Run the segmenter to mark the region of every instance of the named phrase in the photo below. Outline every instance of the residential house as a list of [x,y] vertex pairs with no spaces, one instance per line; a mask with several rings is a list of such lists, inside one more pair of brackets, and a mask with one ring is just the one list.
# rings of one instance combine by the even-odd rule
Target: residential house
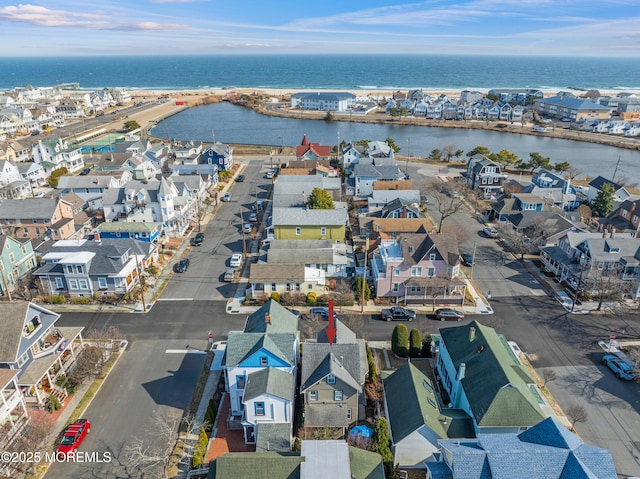
[[[318,188],[326,191],[331,196],[335,203],[340,201],[341,197],[341,179],[337,178],[320,176],[280,175],[277,182],[274,184],[273,203],[273,207],[304,207],[310,195],[314,188]],[[283,171],[291,169],[287,168]]]
[[251,263],[249,274],[250,294],[254,298],[270,297],[272,293],[299,295],[306,295],[311,292],[319,296],[325,294],[327,286],[325,270],[315,267],[308,267],[303,264],[259,263]]
[[532,193],[547,199],[551,199],[554,205],[564,210],[571,211],[577,209],[582,204],[583,200],[569,179],[565,179],[545,169],[541,169],[533,176],[531,184],[523,189],[523,193]]
[[291,207],[291,208],[274,207],[272,213],[275,239],[296,240],[319,240],[328,239],[334,242],[345,242],[345,232],[348,216],[346,207],[327,210]]
[[233,164],[233,149],[228,144],[224,144],[218,141],[208,147],[202,152],[203,164],[209,164],[216,165],[219,171],[231,171]]
[[[261,425],[276,422],[288,424],[285,435],[280,435],[279,441],[285,440],[292,441],[292,423],[291,406],[295,391],[295,380],[299,359],[299,338],[297,317],[274,300],[270,300],[248,317],[243,331],[230,331],[223,361],[225,388],[229,395],[231,412],[230,427],[243,428],[245,443],[250,444],[260,443]],[[274,405],[273,411],[269,408],[270,416],[266,416],[267,410],[267,401],[260,401],[265,395],[269,395],[269,403]],[[279,416],[275,415],[275,404],[280,405]],[[246,391],[251,381],[253,383],[248,396]],[[251,412],[245,408],[249,403],[254,408]],[[259,421],[260,412],[267,421]],[[273,372],[275,368],[288,377]],[[260,374],[251,379],[256,372]],[[277,432],[269,428],[270,433]]]
[[110,188],[119,188],[132,178],[130,174],[123,175],[119,178],[113,175],[91,174],[82,176],[69,176],[65,175],[60,177],[56,189],[66,193],[74,193],[83,199],[97,206],[102,205],[102,198],[105,191]]
[[31,148],[23,145],[19,142],[15,141],[11,141],[9,142],[0,142],[0,160],[8,160],[14,163],[29,161],[31,152]]
[[316,339],[305,341],[302,345],[300,392],[303,397],[305,428],[340,427],[347,428],[356,421],[364,418],[364,385],[368,369],[366,350],[364,340],[356,338],[356,334],[339,320],[335,318],[335,337],[330,338],[326,328],[318,332]]
[[627,199],[620,204],[616,209],[605,218],[600,218],[599,223],[602,229],[615,232],[616,233],[630,233],[640,237],[640,200],[634,200],[634,201]]
[[0,160],[0,198],[23,198],[31,194],[31,187],[28,181],[23,178],[17,165],[8,160]]
[[7,186],[11,183],[22,179],[20,172],[18,169],[16,164],[9,160],[0,160],[0,188]]
[[481,434],[477,439],[465,440],[445,439],[438,441],[441,451],[436,460],[426,462],[426,479],[465,479],[484,478],[489,479],[534,477],[538,479],[563,479],[569,477],[586,477],[594,479],[614,479],[618,477],[611,452],[605,449],[585,444],[577,435],[571,432],[557,420],[553,418],[548,418],[526,430],[518,433],[498,434]]
[[138,181],[131,181],[121,188],[109,188],[103,194],[104,221],[163,222],[163,231],[170,235],[179,236],[183,235],[190,223],[191,219],[196,216],[198,207],[198,199],[206,193],[205,185],[201,184],[202,180],[199,175],[194,175],[196,181],[201,185],[195,189],[187,184],[184,176],[164,178],[142,182]]
[[594,201],[598,194],[602,189],[604,184],[609,184],[613,186],[614,190],[614,197],[615,201],[620,202],[627,200],[631,196],[629,192],[625,187],[614,182],[601,176],[598,176],[589,182],[589,187],[587,195],[587,200],[590,204]]
[[502,169],[500,165],[481,154],[477,154],[469,159],[467,165],[467,169],[464,175],[470,188],[478,191],[480,195],[486,198],[497,195],[501,192],[503,183],[507,176],[502,173]]
[[430,219],[426,218],[388,218],[366,217],[359,217],[360,234],[365,236],[368,231],[370,242],[370,250],[372,251],[383,242],[391,242],[396,240],[402,233],[426,233],[434,230],[434,226]]
[[[0,369],[0,447],[6,448],[12,441],[23,429],[31,418],[28,414],[26,405],[17,382],[17,377],[20,371],[15,369]],[[4,473],[2,465],[0,467],[0,473]]]
[[68,391],[57,383],[57,377],[71,373],[84,347],[82,333],[83,327],[60,327],[56,325],[60,315],[40,306],[24,301],[14,301],[12,302],[0,302],[0,308],[3,313],[0,319],[3,333],[0,345],[0,371],[18,371],[15,381],[27,407],[43,407],[50,395],[56,396],[63,404],[68,395]]
[[439,454],[438,440],[448,438],[455,439],[476,438],[471,417],[463,409],[447,407],[441,404],[436,392],[437,387],[425,373],[421,371],[411,362],[407,362],[398,369],[392,372],[383,371],[384,404],[385,414],[388,420],[394,458],[393,463],[405,467],[413,467],[422,468],[425,461],[434,459]]
[[352,252],[345,243],[336,243],[328,240],[272,240],[267,253],[266,263],[272,265],[288,265],[304,264],[306,268],[319,269],[324,272],[326,278],[349,277],[354,273],[354,260]]
[[375,181],[394,181],[406,179],[406,175],[395,165],[378,165],[377,161],[374,159],[371,164],[366,164],[362,159],[355,167],[353,173],[355,180],[355,196],[370,196],[374,190],[373,185]]
[[[396,198],[383,206],[379,212],[379,216],[383,218],[424,218],[425,216],[420,209],[417,201],[413,201],[410,203],[404,199]],[[415,196],[409,196],[410,200],[416,200]]]
[[295,377],[293,372],[288,372],[279,367],[266,367],[251,373],[247,377],[242,401],[244,413],[242,419],[242,424],[246,434],[246,444],[256,444],[257,449],[270,451],[283,452],[291,452],[292,440],[292,431],[295,391]]
[[296,160],[329,160],[331,155],[331,147],[321,145],[318,143],[314,143],[309,141],[306,135],[304,135],[301,144],[296,147]]
[[476,90],[472,91],[468,90],[462,90],[460,96],[460,100],[465,103],[471,104],[475,103],[483,98],[484,94],[481,92]]
[[300,92],[291,95],[291,108],[295,108],[303,110],[326,111],[345,112],[352,108],[356,102],[356,95],[348,92]]
[[145,242],[157,242],[162,231],[162,224],[155,222],[110,222],[106,223],[101,223],[94,232],[94,239],[133,239]]
[[60,168],[66,168],[71,173],[81,170],[85,166],[81,149],[72,147],[67,140],[61,138],[51,137],[45,140],[39,140],[37,144],[33,146],[32,153],[35,162],[41,165],[48,176],[53,171]]
[[497,433],[516,433],[533,426],[548,416],[539,392],[534,393],[535,383],[508,344],[494,329],[483,325],[476,321],[457,327],[439,328],[441,336],[437,362],[437,371],[451,407],[463,409],[472,419],[476,434]]
[[15,290],[20,282],[27,277],[36,265],[36,261],[30,239],[20,241],[10,236],[0,234],[0,295],[4,296],[7,295],[7,289],[10,292]]
[[20,200],[10,199],[0,202],[0,233],[9,235],[18,238],[36,238],[46,235],[55,240],[67,239],[73,236],[75,232],[72,209],[71,205],[62,199],[52,198],[28,198]]
[[371,262],[371,270],[376,283],[377,297],[388,297],[397,302],[412,303],[425,303],[432,302],[456,304],[462,304],[465,296],[466,283],[460,270],[460,255],[455,235],[447,233],[408,233],[400,235],[395,241],[381,243]]
[[91,241],[83,238],[82,240],[60,241],[54,243],[50,250],[42,256],[42,264],[33,274],[38,277],[44,290],[51,294],[66,294],[76,297],[93,297],[97,295],[117,294],[122,295],[129,293],[140,284],[139,275],[144,273],[145,268],[158,261],[158,248],[156,244],[128,239],[108,239]]
[[345,144],[341,147],[342,164],[345,169],[349,168],[350,166],[358,163],[361,157],[365,156],[366,145],[359,143],[350,142]]
[[65,120],[74,120],[81,119],[86,117],[85,109],[85,105],[80,101],[75,100],[71,98],[67,98],[61,100],[56,106],[56,112],[61,113]]
[[606,106],[600,105],[584,99],[572,98],[569,95],[563,94],[552,97],[535,99],[534,108],[543,116],[565,120],[578,121],[584,118],[589,119],[594,118],[604,120],[608,120],[611,114],[612,109]]
[[201,158],[203,150],[203,142],[192,140],[191,141],[181,144],[174,145],[173,150],[175,158],[175,162],[179,164],[196,164],[200,163],[199,159]]
[[[377,189],[376,186],[395,182],[388,182],[374,182],[374,190],[371,195],[367,199],[367,209],[369,214],[380,211],[389,207],[393,208],[392,204],[400,202],[404,205],[411,206],[420,213],[415,217],[423,216],[419,209],[413,206],[421,204],[420,191],[412,189],[394,190]],[[400,217],[403,208],[400,206],[400,212],[393,210],[391,211],[398,215],[390,217]]]
[[27,180],[31,187],[31,189],[44,186],[47,182],[47,176],[44,170],[40,164],[33,162],[21,162],[16,165],[21,175],[22,179]]
[[348,445],[344,440],[302,440],[300,452],[277,453],[264,451],[252,453],[227,453],[212,460],[208,468],[208,479],[229,479],[247,477],[254,479],[322,479],[328,476],[337,479],[385,479],[384,468],[379,454]]

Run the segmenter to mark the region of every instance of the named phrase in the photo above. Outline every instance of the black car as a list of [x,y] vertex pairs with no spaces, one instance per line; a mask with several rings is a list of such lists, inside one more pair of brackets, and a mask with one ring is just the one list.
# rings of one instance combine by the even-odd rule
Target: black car
[[179,273],[183,273],[187,271],[188,267],[189,267],[190,261],[188,258],[183,258],[185,259],[182,259],[176,264],[174,268],[175,272]]
[[243,182],[245,178],[244,174],[240,174],[240,176],[239,174],[236,180],[238,182]]
[[470,253],[461,253],[460,257],[461,261],[464,266],[472,266],[474,262],[473,259],[473,255]]
[[202,233],[197,233],[196,235],[191,241],[192,246],[201,246],[204,240],[204,234]]
[[80,175],[83,175],[81,176],[87,175],[91,172],[91,168],[90,167],[86,167],[88,168],[84,168],[81,172]]

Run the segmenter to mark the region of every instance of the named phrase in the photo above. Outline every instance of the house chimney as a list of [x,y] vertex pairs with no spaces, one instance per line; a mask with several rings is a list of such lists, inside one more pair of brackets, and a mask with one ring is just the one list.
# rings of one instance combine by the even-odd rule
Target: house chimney
[[638,202],[633,202],[631,205],[630,213],[631,211],[632,213],[635,209],[636,207],[636,203]]
[[460,363],[459,367],[458,376],[458,381],[460,381],[465,378],[466,368],[466,364],[464,363]]
[[268,325],[270,325],[271,324],[271,320],[270,313],[266,313],[264,316],[264,323]]
[[95,232],[93,237],[94,241],[101,241],[101,236],[99,231],[97,232]]
[[476,328],[474,327],[470,327],[469,334],[469,341],[472,342],[476,339]]
[[407,206],[405,205],[403,205],[403,209],[401,214],[401,218],[407,218]]

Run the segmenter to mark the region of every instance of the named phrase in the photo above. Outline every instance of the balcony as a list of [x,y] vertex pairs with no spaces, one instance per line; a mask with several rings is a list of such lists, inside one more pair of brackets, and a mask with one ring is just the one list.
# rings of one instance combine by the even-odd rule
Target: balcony
[[33,358],[37,359],[52,353],[56,351],[65,340],[62,334],[58,329],[54,329],[52,332],[32,346],[32,350]]

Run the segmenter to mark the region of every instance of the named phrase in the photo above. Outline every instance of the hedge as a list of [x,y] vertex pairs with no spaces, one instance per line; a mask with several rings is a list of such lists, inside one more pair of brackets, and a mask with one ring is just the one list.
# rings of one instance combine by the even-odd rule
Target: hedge
[[421,342],[422,336],[419,330],[415,328],[413,328],[410,333],[410,357],[416,357],[420,356],[421,352],[421,346],[422,346]]
[[409,332],[407,328],[404,324],[398,324],[394,329],[392,334],[391,343],[392,350],[395,355],[402,357],[407,357],[409,350]]

